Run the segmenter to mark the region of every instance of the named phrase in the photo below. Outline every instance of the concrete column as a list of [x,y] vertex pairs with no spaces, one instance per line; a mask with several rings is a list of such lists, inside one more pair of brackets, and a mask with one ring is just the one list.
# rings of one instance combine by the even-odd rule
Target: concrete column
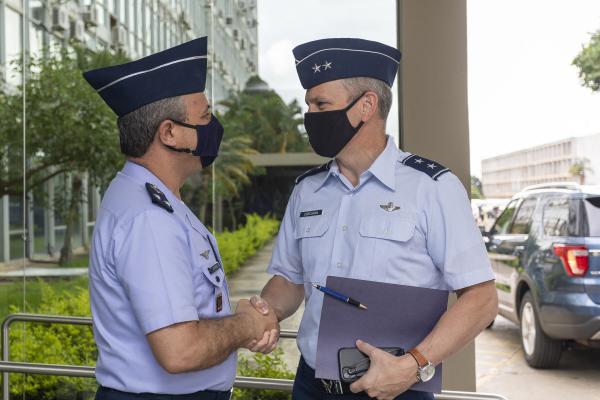
[[[452,169],[470,193],[469,139],[467,99],[467,31],[466,0],[397,0],[398,28],[398,41],[402,56],[399,74],[400,144],[403,149],[437,161]],[[455,390],[476,391],[474,343],[471,343],[462,351],[444,362],[444,390]],[[454,301],[455,296],[451,296],[450,303]]]
[[9,230],[10,226],[9,215],[9,199],[8,194],[4,196],[0,197],[0,262],[8,262],[10,259],[10,237]]
[[49,255],[53,256],[56,250],[55,231],[54,196],[54,179],[50,179],[50,180],[46,182],[47,206],[44,211],[45,219],[45,228],[46,248]]
[[88,175],[89,174],[85,173],[82,180],[82,201],[80,205],[80,214],[82,234],[82,246],[87,247],[89,243],[88,227],[89,215],[88,209],[89,210],[88,204],[91,200],[88,191]]
[[27,240],[26,247],[26,252],[25,257],[33,257],[34,253],[35,226],[34,221],[34,196],[32,191],[27,194],[27,200],[25,205],[27,211],[26,216],[26,224],[24,227],[24,234]]

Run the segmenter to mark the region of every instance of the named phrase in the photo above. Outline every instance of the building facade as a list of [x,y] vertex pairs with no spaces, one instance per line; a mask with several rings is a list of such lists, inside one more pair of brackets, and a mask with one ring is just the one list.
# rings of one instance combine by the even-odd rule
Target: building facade
[[[484,195],[489,198],[509,198],[527,186],[540,183],[570,181],[586,184],[600,184],[600,133],[588,136],[574,137],[505,154],[482,160],[482,182]],[[573,165],[579,166],[583,173],[579,176],[574,174]]]
[[[17,85],[22,77],[10,63],[21,57],[22,51],[33,56],[44,56],[45,50],[69,45],[70,41],[76,41],[93,50],[122,48],[133,60],[201,36],[209,35],[209,52],[207,90],[214,104],[243,88],[248,78],[258,73],[257,12],[256,0],[18,0],[0,0],[0,68],[7,85]],[[22,198],[8,196],[0,197],[0,263],[29,256],[56,255],[61,248],[65,225],[47,204],[52,204],[55,188],[70,176],[60,176],[44,185],[44,201],[29,194],[24,225]],[[96,210],[100,202],[100,192],[94,187],[85,187],[89,198],[81,205],[79,219],[73,239],[75,247],[86,244],[93,228]],[[27,245],[23,245],[25,237]]]

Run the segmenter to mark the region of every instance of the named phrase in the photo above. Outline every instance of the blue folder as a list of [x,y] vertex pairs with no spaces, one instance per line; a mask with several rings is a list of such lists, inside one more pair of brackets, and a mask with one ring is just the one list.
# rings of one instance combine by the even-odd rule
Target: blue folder
[[[345,347],[355,347],[356,340],[360,339],[378,347],[399,347],[408,350],[419,344],[431,331],[447,309],[449,291],[353,279],[328,276],[326,282],[326,286],[355,299],[368,307],[368,310],[363,310],[324,295],[317,347],[316,378],[339,380],[338,349]],[[410,389],[431,392],[440,393],[442,384],[442,368],[441,364],[436,367],[436,375],[429,382],[417,384]]]

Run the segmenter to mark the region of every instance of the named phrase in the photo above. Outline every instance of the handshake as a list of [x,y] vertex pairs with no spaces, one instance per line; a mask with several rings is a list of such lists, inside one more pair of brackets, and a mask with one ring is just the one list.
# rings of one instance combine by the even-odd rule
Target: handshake
[[246,322],[245,326],[249,329],[249,341],[241,347],[246,348],[253,352],[258,352],[266,354],[272,352],[276,347],[279,337],[280,329],[278,317],[266,301],[259,296],[253,296],[250,300],[243,299],[238,302],[235,314],[238,316],[243,317]]

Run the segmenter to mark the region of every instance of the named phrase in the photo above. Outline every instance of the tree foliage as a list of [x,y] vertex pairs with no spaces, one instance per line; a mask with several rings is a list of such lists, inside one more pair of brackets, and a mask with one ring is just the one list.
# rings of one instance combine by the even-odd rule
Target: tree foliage
[[579,77],[581,78],[583,86],[590,88],[593,91],[600,91],[600,30],[599,30],[593,34],[588,44],[585,45],[573,61],[573,63],[579,70]]
[[265,84],[265,90],[249,90],[236,94],[221,102],[226,109],[222,119],[226,132],[231,136],[245,136],[251,139],[250,146],[261,153],[310,152],[307,137],[299,130],[303,123],[300,107],[296,100],[286,103],[275,91],[267,89],[266,84],[257,77],[249,79],[248,85],[259,83]]
[[[90,183],[101,186],[105,185],[122,163],[114,114],[82,77],[82,72],[89,69],[125,62],[127,58],[120,52],[113,54],[107,51],[96,53],[83,48],[63,48],[52,52],[45,50],[47,56],[31,59],[27,65],[18,66],[27,76],[25,87],[20,85],[13,89],[5,84],[0,92],[0,142],[4,144],[0,149],[0,167],[4,173],[0,176],[0,195],[20,195],[23,191],[22,183],[23,177],[22,159],[23,155],[22,130],[25,121],[26,135],[25,155],[28,166],[26,171],[27,191],[64,172],[89,172]],[[23,122],[23,92],[25,92],[26,118]]]

